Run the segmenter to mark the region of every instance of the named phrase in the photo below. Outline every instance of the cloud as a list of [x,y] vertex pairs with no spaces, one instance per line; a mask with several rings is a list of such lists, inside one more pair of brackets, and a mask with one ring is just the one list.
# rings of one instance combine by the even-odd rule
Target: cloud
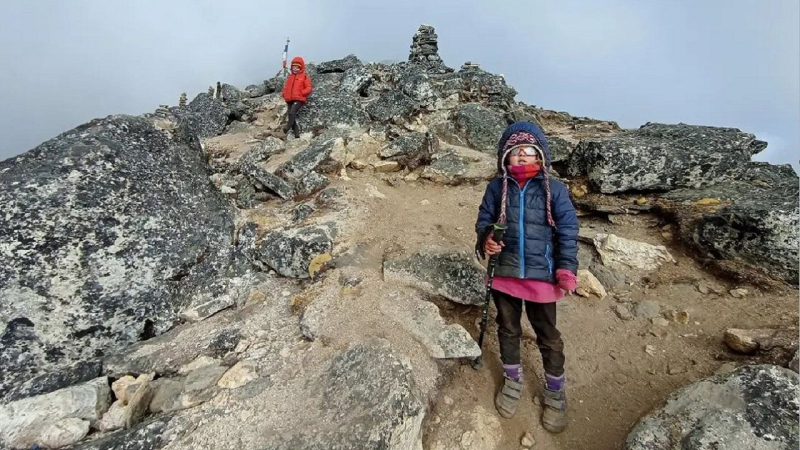
[[497,2],[442,0],[411,0],[387,3],[364,0],[269,2],[241,0],[224,4],[207,0],[112,2],[93,0],[67,2],[8,2],[0,19],[0,40],[11,44],[0,46],[0,86],[4,86],[4,100],[0,109],[1,159],[26,151],[41,142],[90,119],[116,113],[138,114],[156,109],[159,104],[176,104],[181,91],[192,97],[219,80],[243,87],[273,76],[279,70],[285,37],[291,37],[290,54],[318,62],[354,53],[365,61],[406,60],[412,36],[421,22],[436,26],[441,54],[447,64],[457,69],[468,59],[495,73],[502,73],[519,92],[517,100],[578,115],[616,121],[624,127],[636,127],[648,121],[728,126],[773,137],[767,156],[774,162],[796,161],[800,143],[800,35],[797,19],[800,14],[800,2],[793,0],[718,2],[633,2],[617,0],[574,2],[514,0]]

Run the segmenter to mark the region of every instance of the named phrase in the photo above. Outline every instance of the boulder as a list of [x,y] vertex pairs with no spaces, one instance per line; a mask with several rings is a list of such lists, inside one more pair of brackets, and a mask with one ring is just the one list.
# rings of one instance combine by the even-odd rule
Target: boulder
[[342,138],[336,138],[332,139],[316,139],[305,149],[295,155],[289,160],[277,167],[275,171],[276,175],[292,183],[299,181],[307,174],[316,169],[324,162],[329,159],[334,152],[343,152],[344,142]]
[[128,116],[112,116],[92,121],[64,133],[19,156],[0,162],[0,201],[4,206],[0,218],[0,296],[5,302],[0,317],[0,396],[35,376],[56,371],[82,361],[89,361],[170,329],[178,319],[178,309],[214,281],[236,275],[242,269],[230,241],[234,227],[233,209],[209,180],[201,153],[173,141],[167,133],[156,129],[148,119]]
[[716,375],[693,383],[678,390],[667,399],[666,405],[642,418],[628,436],[624,444],[624,450],[670,450],[678,448],[685,450],[697,450],[715,448],[730,450],[791,449],[797,448],[799,443],[797,430],[798,374],[787,369],[770,365],[753,365],[741,367],[733,372]]
[[675,262],[675,260],[665,247],[661,245],[657,246],[620,237],[613,234],[603,233],[597,233],[594,238],[594,242],[603,264],[617,270],[626,271],[633,269],[647,271],[657,270],[664,262]]
[[293,198],[295,193],[292,187],[283,179],[278,176],[271,173],[257,165],[252,163],[245,163],[240,165],[240,171],[247,176],[253,181],[258,183],[266,189],[285,200]]
[[378,98],[367,105],[366,110],[372,120],[382,123],[400,123],[412,116],[416,108],[415,101],[400,90],[392,90],[381,94]]
[[330,253],[333,248],[333,240],[336,234],[335,228],[331,226],[310,225],[305,227],[285,230],[276,230],[266,234],[261,241],[260,245],[257,249],[258,258],[282,276],[302,279],[311,277],[309,270],[309,265],[314,258],[322,254]]
[[781,328],[747,329],[728,328],[722,337],[726,345],[733,350],[743,354],[754,355],[756,360],[762,363],[769,363],[779,365],[783,367],[792,368],[793,360],[798,356],[798,329],[794,327],[785,327]]
[[431,295],[436,295],[444,297],[451,301],[467,305],[481,305],[484,299],[485,291],[484,279],[485,271],[482,266],[475,261],[471,254],[461,251],[435,251],[431,252],[419,252],[401,258],[383,261],[383,276],[385,281],[392,281],[418,288]]
[[[701,250],[702,254],[718,260],[741,263],[793,285],[798,284],[798,236],[800,209],[798,205],[799,186],[797,174],[790,165],[775,165],[758,162],[750,162],[731,178],[711,186],[699,189],[681,189],[662,195],[666,208],[677,213],[679,217],[685,219],[680,229],[682,239]],[[717,199],[716,205],[707,206],[699,205],[702,199]]]
[[401,290],[396,290],[381,300],[378,306],[382,313],[386,315],[388,320],[396,323],[405,329],[426,347],[431,357],[439,359],[458,358],[468,358],[473,359],[481,355],[481,351],[477,344],[468,331],[458,324],[447,324],[440,315],[438,307],[432,303],[417,297],[413,293]]
[[44,373],[28,380],[18,385],[3,396],[3,402],[10,402],[24,398],[48,393],[74,385],[82,384],[101,376],[102,368],[102,361],[81,361],[59,369]]
[[249,97],[252,98],[260,97],[269,94],[266,84],[260,84],[258,85],[250,85],[245,88],[245,90]]
[[206,93],[200,93],[185,108],[174,111],[178,118],[179,135],[183,142],[197,149],[200,148],[199,138],[213,137],[222,133],[229,121],[231,110],[227,107],[219,100],[214,98]]
[[281,433],[264,433],[260,447],[265,450],[289,450],[298,449],[319,450],[336,448],[345,449],[373,449],[400,450],[421,448],[422,431],[421,427],[426,408],[425,401],[421,396],[410,365],[387,340],[376,339],[366,342],[355,343],[335,357],[320,377],[309,384],[311,390],[308,394],[315,404],[302,415],[293,414],[285,416],[286,421],[281,427]]
[[379,151],[379,157],[397,162],[403,166],[413,169],[430,163],[432,155],[440,150],[438,140],[432,133],[424,133],[414,132],[399,136]]
[[350,69],[363,66],[363,64],[356,55],[350,54],[343,58],[319,63],[315,68],[317,73],[332,73],[345,72]]
[[311,77],[314,84],[314,91],[309,95],[307,104],[298,112],[298,123],[302,130],[325,129],[339,126],[346,127],[365,127],[369,121],[369,116],[353,94],[347,89],[348,85],[341,89],[340,81],[343,77],[338,73],[333,75],[337,78],[330,77],[330,81],[326,80],[320,86],[316,82],[316,77]]
[[569,175],[586,175],[593,189],[605,194],[619,193],[629,191],[667,191],[678,188],[698,188],[719,182],[729,175],[741,171],[742,162],[749,161],[751,157],[766,148],[766,142],[757,140],[754,135],[732,128],[670,124],[648,123],[638,129],[625,131],[603,139],[586,139],[580,142],[572,154],[569,163]]
[[[163,448],[189,424],[175,425],[172,420],[173,416],[168,414],[153,418],[128,429],[113,432],[69,448],[71,450],[154,450]],[[170,424],[169,430],[171,434],[165,432]]]
[[485,182],[492,179],[497,174],[497,165],[496,158],[487,154],[463,147],[447,146],[431,156],[432,162],[422,170],[421,177],[437,183],[448,185],[458,185],[468,183],[474,183]]
[[359,66],[348,69],[345,71],[339,86],[339,90],[350,95],[358,95],[362,97],[368,97],[368,88],[372,80],[372,76],[363,66]]
[[87,432],[89,423],[99,420],[111,404],[111,391],[106,377],[99,377],[85,384],[72,386],[49,393],[0,405],[0,444],[4,444],[12,448],[27,448],[42,441],[46,438],[55,439],[60,435],[65,439],[74,435],[78,428],[83,428],[83,424],[75,422],[64,423],[63,420],[76,419],[87,422]]
[[[457,73],[460,79],[460,93],[462,101],[467,102],[481,102],[489,107],[504,110],[508,110],[516,103],[514,99],[517,93],[514,88],[506,84],[504,77],[501,75],[496,75],[479,68],[469,67],[461,70]],[[500,136],[499,133],[495,139],[495,145]]]
[[467,142],[471,148],[496,156],[498,142],[503,132],[507,126],[507,123],[501,114],[488,108],[476,103],[461,104],[454,110],[452,119],[458,131],[463,134]]

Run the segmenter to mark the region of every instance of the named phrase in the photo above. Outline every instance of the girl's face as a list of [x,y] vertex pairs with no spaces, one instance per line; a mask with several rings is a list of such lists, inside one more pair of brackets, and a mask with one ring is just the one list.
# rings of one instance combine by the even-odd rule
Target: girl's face
[[539,153],[537,149],[531,146],[526,146],[524,147],[519,147],[512,150],[509,154],[508,160],[510,165],[514,166],[523,165],[541,164],[542,161]]

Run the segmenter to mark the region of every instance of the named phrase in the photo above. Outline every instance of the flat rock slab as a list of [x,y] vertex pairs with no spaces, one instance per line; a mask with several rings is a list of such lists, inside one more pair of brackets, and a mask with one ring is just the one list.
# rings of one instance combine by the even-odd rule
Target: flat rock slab
[[412,293],[399,290],[393,292],[381,301],[379,305],[381,311],[392,321],[402,326],[427,348],[431,357],[439,359],[458,358],[468,358],[473,359],[480,355],[481,351],[477,344],[468,331],[458,324],[447,324],[440,314],[437,306],[430,302],[419,298]]
[[469,305],[481,305],[485,294],[485,271],[481,265],[477,263],[469,253],[458,251],[441,251],[439,252],[419,252],[403,258],[385,261],[383,265],[384,280],[398,282],[419,288],[432,295],[442,296],[454,302]]
[[730,450],[753,450],[794,449],[798,447],[798,374],[787,369],[771,365],[752,365],[742,367],[730,373],[717,375],[698,381],[678,390],[668,398],[664,407],[642,418],[627,438],[624,446],[624,450],[704,450],[714,448]]
[[583,140],[572,153],[569,165],[570,175],[585,175],[595,189],[604,194],[649,190],[666,191],[682,187],[697,188],[718,182],[728,175],[741,170],[741,165],[766,147],[766,142],[757,140],[754,135],[732,128],[670,124],[649,123],[635,130],[620,132],[608,138]]
[[0,442],[12,448],[28,448],[46,437],[57,439],[57,435],[70,436],[79,428],[75,421],[58,425],[61,421],[68,419],[78,419],[89,422],[94,422],[100,419],[111,404],[111,391],[106,377],[99,377],[85,384],[67,387],[53,392],[0,405]]
[[268,450],[292,450],[296,449],[325,450],[334,448],[349,449],[370,449],[403,450],[421,447],[422,425],[425,409],[416,386],[410,365],[384,340],[375,340],[367,342],[354,344],[334,358],[319,379],[310,384],[308,395],[314,400],[315,406],[300,417],[287,417],[281,428],[285,433],[266,433],[261,448]]

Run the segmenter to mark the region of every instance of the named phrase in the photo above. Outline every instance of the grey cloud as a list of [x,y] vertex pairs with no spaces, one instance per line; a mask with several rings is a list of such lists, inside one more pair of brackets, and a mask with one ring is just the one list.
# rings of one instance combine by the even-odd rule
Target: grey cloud
[[354,53],[365,60],[405,60],[412,35],[421,22],[435,26],[440,39],[440,53],[448,65],[456,68],[469,59],[490,71],[503,73],[525,102],[570,113],[618,121],[623,127],[636,127],[648,121],[675,122],[738,127],[772,143],[759,158],[799,166],[800,125],[800,4],[794,0],[722,2],[537,2],[427,1],[382,2],[347,0],[342,3],[302,1],[270,2],[243,0],[227,3],[189,0],[161,2],[151,0],[125,3],[83,0],[71,2],[8,2],[0,19],[1,61],[0,80],[5,100],[0,108],[1,159],[18,154],[61,132],[93,118],[115,113],[137,114],[153,110],[160,104],[176,104],[181,91],[192,97],[218,80],[242,86],[269,78],[279,70],[284,41],[290,36],[290,57],[297,54],[317,62]]

